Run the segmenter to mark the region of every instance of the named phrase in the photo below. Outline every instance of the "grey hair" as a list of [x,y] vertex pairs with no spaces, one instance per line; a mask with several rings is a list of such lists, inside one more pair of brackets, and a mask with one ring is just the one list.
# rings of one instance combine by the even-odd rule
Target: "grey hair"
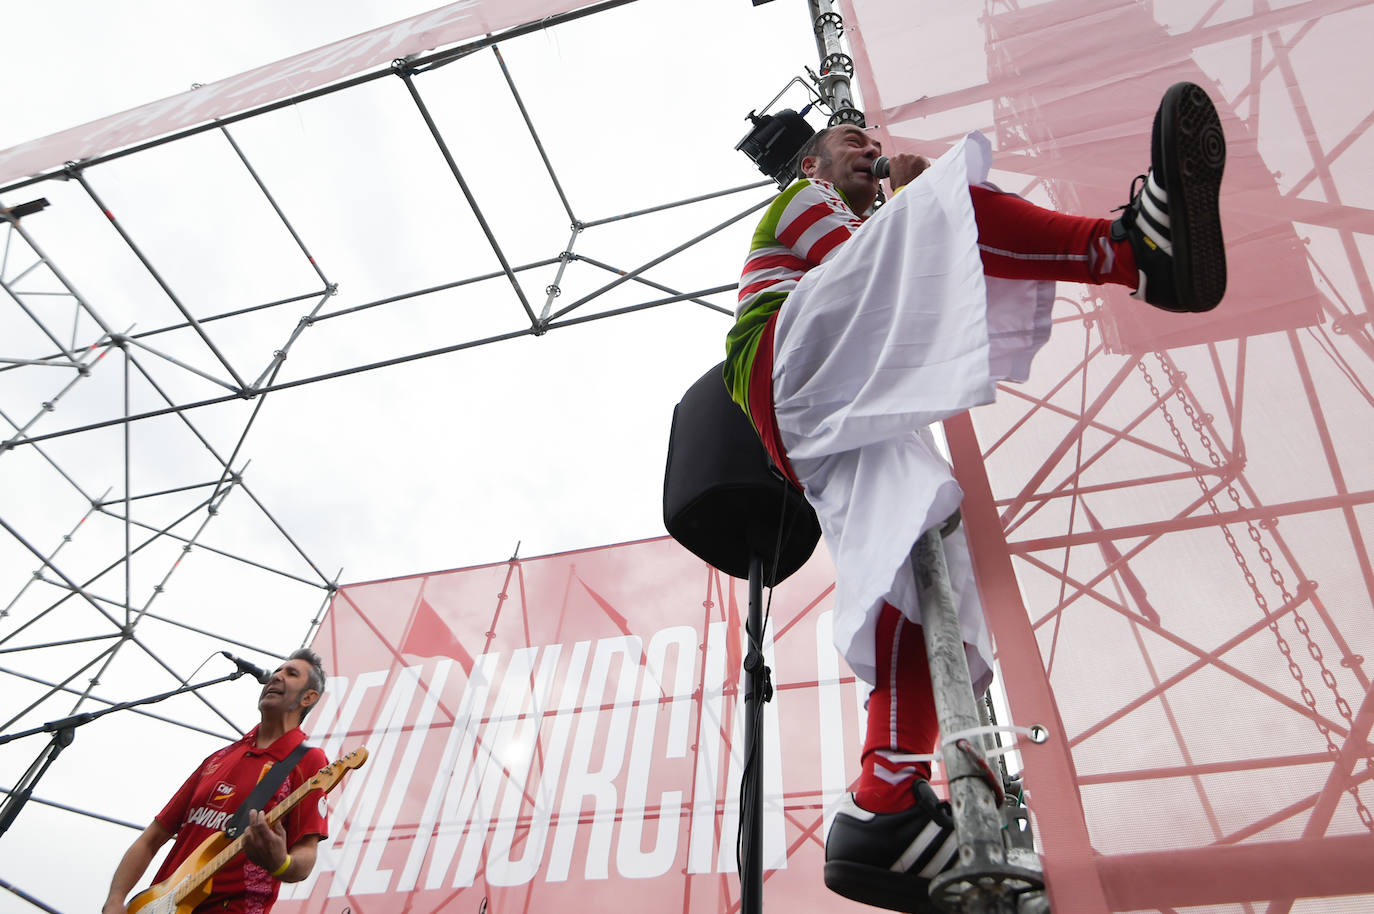
[[[286,660],[305,660],[310,666],[308,687],[323,696],[325,689],[326,675],[320,655],[307,648],[301,648],[292,653]],[[301,708],[301,717],[303,721],[313,705]]]

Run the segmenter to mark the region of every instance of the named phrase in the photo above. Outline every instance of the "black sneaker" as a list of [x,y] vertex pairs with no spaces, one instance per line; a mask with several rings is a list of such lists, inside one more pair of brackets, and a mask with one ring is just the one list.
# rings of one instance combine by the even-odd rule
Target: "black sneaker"
[[1219,191],[1226,155],[1226,144],[1219,117],[1206,91],[1194,84],[1181,81],[1165,92],[1153,124],[1151,169],[1148,175],[1137,177],[1132,183],[1131,200],[1111,227],[1111,240],[1129,239],[1139,272],[1139,288],[1131,295],[1170,312],[1204,312],[1217,306],[1226,288],[1227,272],[1218,203]]
[[948,802],[940,802],[928,782],[917,779],[912,786],[918,802],[911,809],[896,813],[872,813],[856,805],[851,794],[835,815],[826,842],[825,884],[834,892],[861,903],[914,914],[937,914],[938,910],[929,898],[930,879],[956,863],[958,844]]

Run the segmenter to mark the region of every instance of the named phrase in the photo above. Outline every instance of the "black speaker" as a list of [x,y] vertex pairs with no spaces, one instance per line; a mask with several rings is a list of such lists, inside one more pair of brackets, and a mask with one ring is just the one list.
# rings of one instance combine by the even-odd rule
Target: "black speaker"
[[669,533],[684,547],[712,566],[735,577],[747,579],[751,556],[762,560],[764,586],[773,586],[790,576],[809,559],[821,534],[817,518],[801,491],[787,481],[774,466],[746,415],[730,398],[722,376],[723,362],[710,370],[690,387],[674,409],[664,481],[664,522]]

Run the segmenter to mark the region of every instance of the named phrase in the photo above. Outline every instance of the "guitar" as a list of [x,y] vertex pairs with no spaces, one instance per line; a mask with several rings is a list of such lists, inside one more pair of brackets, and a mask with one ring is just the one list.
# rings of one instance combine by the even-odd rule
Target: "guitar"
[[[127,907],[129,914],[189,914],[210,896],[212,877],[243,849],[244,833],[231,840],[221,831],[204,840],[170,876],[140,893],[130,900]],[[366,747],[360,747],[326,767],[296,789],[266,814],[266,822],[271,826],[287,814],[308,794],[317,789],[328,793],[340,782],[347,771],[361,767],[369,757]]]

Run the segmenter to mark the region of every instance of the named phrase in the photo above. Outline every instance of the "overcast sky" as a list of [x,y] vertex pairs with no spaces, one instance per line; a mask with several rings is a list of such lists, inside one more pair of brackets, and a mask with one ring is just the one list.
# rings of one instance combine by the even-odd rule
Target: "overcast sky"
[[[269,394],[234,462],[264,510],[234,491],[197,541],[296,576],[300,581],[198,550],[178,564],[180,542],[148,548],[132,568],[99,578],[90,591],[207,630],[208,637],[146,618],[138,630],[148,652],[127,644],[102,675],[95,694],[118,702],[230,671],[214,652],[227,646],[265,663],[299,645],[322,602],[324,577],[352,582],[480,564],[548,553],[661,535],[661,480],[672,406],[689,384],[722,358],[727,316],[694,303],[679,304]],[[817,60],[804,2],[646,1],[504,44],[500,49],[576,217],[584,223],[763,180],[734,146],[747,129],[746,117]],[[338,293],[320,306],[327,313],[491,271],[499,265],[401,81],[392,77],[231,127],[230,132]],[[7,4],[0,13],[10,74],[0,102],[0,150],[437,7],[424,2],[89,3]],[[86,177],[185,307],[200,317],[318,290],[320,282],[221,134],[214,132],[90,170]],[[414,80],[511,264],[556,258],[568,243],[570,223],[489,50]],[[246,680],[206,690],[217,712],[186,696],[157,705],[157,713],[204,728],[199,734],[125,712],[85,727],[37,788],[37,796],[145,824],[195,763],[237,727],[252,725],[255,688]],[[501,278],[320,323],[301,333],[277,379],[298,379],[528,327],[510,284]],[[182,318],[76,182],[51,182],[4,196],[8,206],[41,194],[53,203],[24,227],[111,326],[145,331]],[[102,493],[124,494],[123,437],[113,429],[45,443],[68,480],[28,447],[0,461],[0,515],[47,555]],[[61,911],[92,910],[134,831],[32,802],[0,843],[0,876]],[[44,411],[72,374],[48,369],[0,374],[0,410],[38,435],[121,415],[124,368],[116,352]],[[766,188],[584,231],[573,250],[613,269],[630,270],[768,199]],[[210,482],[218,467],[184,425],[168,417],[133,424],[129,489],[136,494]],[[319,295],[248,318],[218,322],[207,331],[227,361],[257,378]],[[747,217],[646,275],[679,292],[734,283],[754,219]],[[96,516],[61,554],[73,574],[96,574],[123,548],[123,524]],[[107,641],[6,655],[1,667],[48,681],[64,680],[90,662]],[[97,609],[76,599],[49,613],[9,646],[112,633]],[[232,454],[255,403],[233,402],[187,414],[221,456]],[[223,388],[146,352],[138,359],[180,401],[219,396]],[[39,564],[29,549],[7,533],[0,547],[0,599],[8,605]],[[209,373],[224,373],[199,337],[183,330],[147,343]],[[554,309],[578,300],[616,276],[584,261],[568,267]],[[0,748],[0,786],[12,787],[47,740],[35,735]],[[59,599],[58,590],[32,584],[0,626],[0,638]],[[201,489],[137,503],[148,524],[168,523],[205,495]],[[46,690],[6,675],[0,705],[7,721]],[[73,695],[47,700],[6,728],[11,733],[72,712]],[[664,293],[627,283],[580,313],[636,304]],[[85,346],[96,334],[59,300],[45,316]],[[29,352],[47,345],[16,309],[0,326]],[[557,266],[521,276],[536,314]],[[162,405],[152,386],[134,376],[129,393],[134,412]],[[0,891],[0,912],[37,910]],[[780,104],[805,104],[795,86]],[[190,537],[205,511],[177,532]],[[709,300],[730,309],[729,291]],[[94,667],[71,681],[84,689]]]

